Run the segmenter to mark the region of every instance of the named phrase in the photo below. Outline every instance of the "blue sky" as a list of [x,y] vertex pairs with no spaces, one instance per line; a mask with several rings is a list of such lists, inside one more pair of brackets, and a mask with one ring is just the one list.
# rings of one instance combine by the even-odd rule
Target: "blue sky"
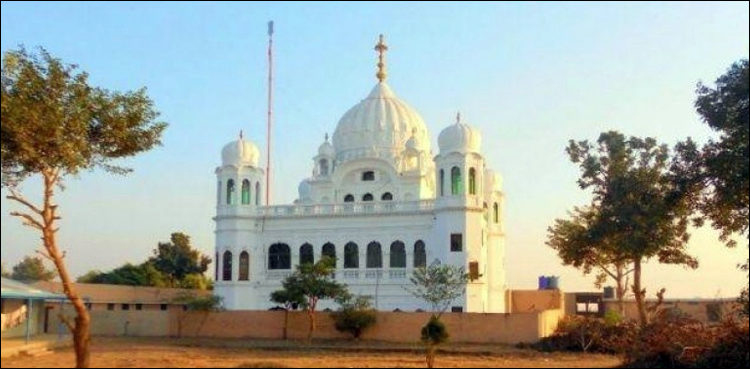
[[[602,130],[617,129],[629,135],[652,136],[670,144],[689,136],[703,143],[712,135],[692,108],[697,81],[712,82],[735,61],[748,57],[748,3],[267,3],[2,3],[0,28],[2,52],[22,44],[29,48],[41,45],[66,62],[75,63],[90,74],[90,83],[115,90],[130,90],[145,86],[169,127],[160,148],[122,162],[136,170],[125,178],[100,172],[84,173],[67,181],[68,187],[58,198],[63,218],[60,239],[68,253],[67,261],[75,276],[92,269],[106,270],[128,262],[140,262],[173,231],[187,231],[200,249],[210,254],[213,247],[214,168],[219,164],[221,147],[240,131],[263,147],[265,135],[266,21],[275,20],[276,103],[274,203],[290,203],[295,197],[298,182],[311,173],[313,155],[326,132],[332,133],[340,116],[368,93],[374,82],[376,55],[372,49],[380,32],[385,34],[390,50],[387,56],[390,86],[421,113],[430,130],[434,149],[438,134],[460,110],[465,121],[483,130],[483,151],[488,163],[503,174],[506,193],[507,269],[511,288],[533,288],[538,274],[560,275],[565,290],[591,290],[591,280],[562,265],[545,243],[546,228],[571,207],[588,202],[588,195],[576,187],[577,169],[563,154],[568,139],[595,139]],[[715,231],[696,230],[689,249],[703,263],[697,271],[651,264],[644,273],[650,292],[664,286],[671,297],[734,296],[745,278],[733,266],[747,257],[747,248],[727,249],[717,242]],[[38,246],[38,236],[7,215],[15,206],[3,198],[0,217],[2,261],[7,269]],[[38,182],[31,180],[22,187],[30,197],[38,193]]]

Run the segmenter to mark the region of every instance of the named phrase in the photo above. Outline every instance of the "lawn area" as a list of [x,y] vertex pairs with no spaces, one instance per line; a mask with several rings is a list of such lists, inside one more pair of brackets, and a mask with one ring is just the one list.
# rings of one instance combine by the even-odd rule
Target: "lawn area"
[[[353,343],[345,342],[316,342],[311,347],[299,342],[144,338],[107,338],[95,337],[92,346],[92,367],[224,367],[228,368],[249,367],[425,367],[424,358],[417,345],[400,345],[366,342]],[[563,353],[543,353],[504,346],[476,345],[447,345],[436,361],[436,366],[445,367],[615,367],[622,361],[615,356]],[[56,367],[71,367],[74,363],[73,350],[69,348],[39,357],[16,357],[2,360],[2,367],[27,367],[31,368]]]

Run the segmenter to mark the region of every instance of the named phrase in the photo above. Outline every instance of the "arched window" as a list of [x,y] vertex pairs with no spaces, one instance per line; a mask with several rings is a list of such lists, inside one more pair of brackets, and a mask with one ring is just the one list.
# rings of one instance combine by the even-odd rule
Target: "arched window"
[[335,246],[331,243],[327,243],[323,245],[322,250],[322,255],[323,257],[327,257],[335,260],[336,258],[336,253]]
[[472,195],[476,195],[476,172],[474,168],[470,168],[469,173],[469,194]]
[[269,262],[268,266],[269,270],[286,269],[291,269],[291,262],[290,249],[288,245],[282,243],[272,244],[269,250]]
[[354,202],[354,196],[350,194],[349,194],[345,196],[344,201],[345,202]]
[[499,223],[499,210],[498,203],[494,203],[493,206],[493,219],[495,223]]
[[329,170],[328,161],[325,159],[321,159],[319,162],[320,171],[320,175],[325,176],[329,175],[328,174],[328,168]]
[[369,201],[373,201],[373,195],[369,193],[368,193],[364,195],[362,201],[369,202]]
[[459,168],[454,166],[451,170],[451,194],[454,195],[459,195],[461,192],[461,173]]
[[235,187],[234,180],[230,179],[227,182],[226,201],[226,205],[230,205],[234,204],[235,191]]
[[358,245],[352,242],[350,242],[345,245],[345,253],[344,268],[355,268],[353,269],[359,268],[359,258]]
[[251,202],[251,188],[250,181],[246,179],[242,181],[241,198],[241,203],[244,205],[249,205]]
[[239,280],[241,281],[245,281],[249,280],[249,256],[248,252],[244,251],[240,254],[239,265]]
[[216,252],[215,257],[215,274],[214,281],[218,281],[219,279],[219,266],[220,262],[219,258],[219,254],[220,253]]
[[389,192],[387,192],[383,194],[381,198],[382,201],[392,201],[393,199],[393,195]]
[[314,257],[313,246],[308,243],[304,243],[300,248],[299,264],[301,265],[306,264],[314,264]]
[[256,182],[255,187],[255,205],[258,206],[260,205],[260,196],[261,198],[260,191],[260,183],[258,182]]
[[390,268],[406,268],[406,257],[405,246],[403,242],[399,241],[396,241],[391,244],[390,249]]
[[445,173],[443,169],[440,169],[439,188],[439,192],[440,196],[444,196],[444,187],[445,177]]
[[419,240],[414,245],[414,268],[426,267],[426,254],[425,245],[423,241]]
[[381,245],[377,242],[374,241],[367,245],[367,249],[366,268],[382,268],[382,252]]
[[225,281],[231,281],[232,279],[232,253],[229,251],[225,251],[223,255],[222,266],[222,279]]

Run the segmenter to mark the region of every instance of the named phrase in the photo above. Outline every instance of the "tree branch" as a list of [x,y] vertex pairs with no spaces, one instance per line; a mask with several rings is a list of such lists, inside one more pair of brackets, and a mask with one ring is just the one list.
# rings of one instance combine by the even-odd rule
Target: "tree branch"
[[43,230],[44,228],[42,224],[31,216],[31,215],[19,212],[11,212],[10,215],[13,216],[19,217],[25,219],[24,224],[25,225],[36,228],[40,230]]
[[49,254],[39,250],[35,250],[36,253],[54,263],[54,258],[49,255]]
[[42,211],[36,206],[27,200],[17,191],[15,189],[9,188],[11,194],[5,197],[8,199],[15,201],[25,206],[35,213],[41,215],[42,215]]

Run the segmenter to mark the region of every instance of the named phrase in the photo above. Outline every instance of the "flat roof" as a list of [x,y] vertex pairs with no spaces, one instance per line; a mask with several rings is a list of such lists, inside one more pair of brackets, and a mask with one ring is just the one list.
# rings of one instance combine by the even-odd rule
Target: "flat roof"
[[46,291],[13,279],[2,277],[0,292],[0,297],[8,299],[33,299],[56,300],[63,300],[68,298],[64,295]]

